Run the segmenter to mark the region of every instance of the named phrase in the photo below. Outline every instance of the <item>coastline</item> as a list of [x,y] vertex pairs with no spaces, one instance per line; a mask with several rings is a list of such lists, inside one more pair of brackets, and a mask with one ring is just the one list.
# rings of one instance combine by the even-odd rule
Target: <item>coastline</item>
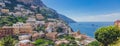
[[113,25],[115,23],[113,22],[80,22],[76,23],[69,23],[69,25],[74,32],[78,31],[79,29],[82,34],[86,34],[86,35],[91,37],[94,38],[94,32],[99,28],[105,26]]

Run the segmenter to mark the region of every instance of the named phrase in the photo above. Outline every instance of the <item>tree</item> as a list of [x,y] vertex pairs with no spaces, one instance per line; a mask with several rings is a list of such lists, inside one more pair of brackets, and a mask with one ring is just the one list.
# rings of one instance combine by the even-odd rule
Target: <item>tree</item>
[[74,37],[68,34],[63,34],[65,35],[61,35],[57,38],[61,39],[65,39],[70,41],[74,41],[76,39]]
[[0,20],[0,27],[5,26],[3,25],[12,26],[14,23],[19,22],[24,22],[25,23],[27,19],[27,17],[16,17],[12,15],[9,15],[5,17],[1,17]]
[[63,43],[58,46],[70,46],[68,44],[64,43]]
[[72,42],[71,40],[68,46],[79,46],[76,41],[73,40]]
[[107,46],[115,41],[119,40],[118,39],[119,36],[120,38],[120,30],[114,26],[110,26],[106,27],[103,27],[99,29],[95,32],[95,38],[105,46]]
[[17,39],[16,41],[13,37],[12,39],[12,36],[7,36],[3,38],[0,40],[0,46],[14,46],[17,41]]
[[36,40],[33,44],[35,44],[35,46],[43,46],[54,45],[54,42],[52,40],[44,39],[40,39]]
[[57,32],[63,32],[63,28],[62,27],[58,27],[57,30]]
[[86,46],[100,46],[101,45],[98,41],[94,41],[90,43]]
[[44,32],[45,30],[45,26],[43,25],[41,26],[39,26],[35,29],[37,32],[42,31]]

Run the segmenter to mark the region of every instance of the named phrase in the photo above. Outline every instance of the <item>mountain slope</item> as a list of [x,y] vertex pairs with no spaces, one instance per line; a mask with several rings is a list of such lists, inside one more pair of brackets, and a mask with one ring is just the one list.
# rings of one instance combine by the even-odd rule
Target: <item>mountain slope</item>
[[59,14],[59,18],[63,20],[67,23],[75,23],[77,22],[73,20],[65,16],[66,15]]
[[[8,8],[12,11],[13,10],[16,5],[17,7],[17,4],[20,4],[25,6],[25,8],[37,13],[40,13],[44,15],[44,17],[49,18],[57,18],[55,19],[59,18],[63,20],[68,23],[74,23],[75,21],[65,16],[58,13],[53,9],[48,7],[40,0],[7,0],[8,1],[12,2],[10,3],[6,3]],[[35,9],[29,8],[32,6],[37,6],[37,8]],[[7,1],[5,0],[3,0],[5,1]],[[13,4],[14,4],[14,5],[13,6]]]

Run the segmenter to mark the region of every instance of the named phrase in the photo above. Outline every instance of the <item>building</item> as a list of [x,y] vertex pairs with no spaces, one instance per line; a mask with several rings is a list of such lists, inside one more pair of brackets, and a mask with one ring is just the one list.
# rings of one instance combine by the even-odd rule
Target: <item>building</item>
[[46,35],[46,39],[47,38],[51,40],[56,40],[57,36],[57,32],[50,32],[52,33],[47,33]]
[[30,7],[33,9],[39,8],[36,6],[32,5]]
[[17,22],[19,23],[13,24],[14,32],[16,34],[31,34],[33,29],[31,25],[32,24],[27,23],[23,23]]
[[36,20],[34,17],[29,17],[27,21],[26,19],[26,22],[31,24],[35,24]]
[[47,32],[51,32],[55,31],[56,23],[57,22],[48,22],[46,25],[47,28],[44,30]]
[[1,2],[0,3],[0,7],[5,7],[6,6],[5,3]]
[[31,35],[21,35],[20,37],[19,35],[19,40],[29,40],[31,37]]
[[1,9],[1,12],[4,13],[9,13],[9,9]]
[[48,18],[47,20],[50,21],[57,21],[57,19]]
[[30,40],[22,40],[20,41],[19,41],[18,45],[15,46],[36,46],[32,44]]
[[118,20],[114,22],[114,25],[118,27],[119,29],[120,27],[120,20]]
[[44,18],[42,14],[36,14],[37,21],[38,20],[43,20]]
[[4,28],[0,28],[0,38],[8,35],[13,35],[14,33],[13,32],[13,28],[9,27],[10,28],[5,27]]
[[18,5],[15,7],[14,6],[14,10],[21,10],[24,6],[20,4],[16,4]]
[[36,34],[35,32],[32,36],[32,39],[33,41],[39,38],[40,34],[36,32]]
[[44,30],[49,33],[53,32],[53,27],[48,27]]
[[18,11],[13,14],[15,16],[20,16],[24,15],[20,12]]
[[81,38],[85,40],[80,41],[82,45],[86,46],[87,45],[92,42],[96,40],[95,39],[83,34],[81,36],[83,37]]
[[36,23],[35,24],[39,26],[45,25],[45,21],[36,21]]
[[44,38],[45,37],[45,33],[41,31],[41,32],[38,33],[38,32],[33,33],[32,38],[33,42],[34,41],[40,38]]
[[55,41],[56,46],[58,46],[63,43],[68,44],[70,42],[68,40],[62,39],[63,40],[59,40]]

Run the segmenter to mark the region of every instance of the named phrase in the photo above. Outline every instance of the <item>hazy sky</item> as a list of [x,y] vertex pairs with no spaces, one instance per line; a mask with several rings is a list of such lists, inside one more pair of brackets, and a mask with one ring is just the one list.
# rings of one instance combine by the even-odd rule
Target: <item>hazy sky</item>
[[96,21],[100,22],[100,21],[104,22],[108,21],[106,22],[111,21],[112,21],[112,22],[118,19],[120,19],[120,0],[42,0],[47,6],[54,9],[59,13],[63,14],[72,19],[79,22],[92,22],[90,21],[96,22]]

